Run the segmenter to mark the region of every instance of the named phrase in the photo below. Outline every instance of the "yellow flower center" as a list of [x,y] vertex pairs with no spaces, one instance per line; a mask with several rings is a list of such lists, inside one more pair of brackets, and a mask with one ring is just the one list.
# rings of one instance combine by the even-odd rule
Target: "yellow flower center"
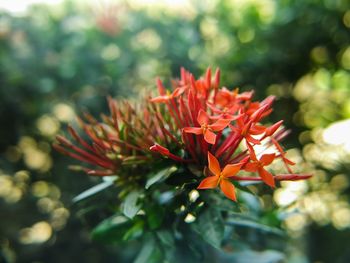
[[208,124],[203,124],[202,123],[201,128],[203,131],[203,133],[207,131],[206,130],[212,131],[212,129],[208,127]]

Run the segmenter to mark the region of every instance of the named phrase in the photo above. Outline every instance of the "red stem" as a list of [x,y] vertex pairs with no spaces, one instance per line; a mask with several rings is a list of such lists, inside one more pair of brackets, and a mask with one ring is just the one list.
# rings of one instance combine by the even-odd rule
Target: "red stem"
[[[312,177],[312,174],[299,174],[301,175],[295,174],[281,174],[274,176],[274,179],[278,181],[292,181],[303,180],[308,179]],[[233,176],[228,177],[236,181],[262,181],[262,178],[258,177],[249,177]]]

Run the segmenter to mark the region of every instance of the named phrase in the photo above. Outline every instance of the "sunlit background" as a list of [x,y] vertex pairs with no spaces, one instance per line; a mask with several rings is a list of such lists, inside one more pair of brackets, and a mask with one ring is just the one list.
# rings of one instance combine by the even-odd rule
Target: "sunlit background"
[[154,87],[156,75],[165,80],[179,75],[180,65],[199,75],[208,65],[222,69],[222,82],[230,88],[239,87],[243,90],[256,89],[256,99],[273,94],[277,99],[271,121],[285,119],[285,125],[293,131],[285,142],[290,149],[288,155],[297,163],[296,172],[310,171],[315,175],[309,181],[285,182],[272,194],[263,195],[260,200],[266,210],[283,211],[282,226],[290,236],[289,262],[350,262],[350,201],[350,2],[345,0],[302,1],[242,0],[200,0],[188,1],[154,0],[150,1],[134,0],[122,1],[0,0],[0,245],[0,262],[75,262],[114,262],[120,250],[92,243],[87,232],[94,221],[85,221],[84,213],[89,213],[71,203],[72,198],[98,181],[67,169],[72,162],[52,151],[51,144],[58,133],[64,133],[67,123],[74,123],[76,114],[87,110],[95,116],[106,109],[105,96],[125,97],[134,95],[144,88]]

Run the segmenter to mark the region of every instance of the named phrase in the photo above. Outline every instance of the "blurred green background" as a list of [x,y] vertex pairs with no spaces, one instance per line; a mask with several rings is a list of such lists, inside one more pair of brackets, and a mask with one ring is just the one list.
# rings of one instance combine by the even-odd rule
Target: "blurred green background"
[[96,223],[94,219],[84,220],[82,208],[71,204],[72,197],[100,181],[66,169],[73,161],[52,151],[51,145],[57,133],[64,133],[67,124],[75,121],[75,115],[87,110],[95,116],[107,111],[106,96],[129,97],[136,95],[144,88],[154,88],[156,75],[166,80],[179,75],[179,68],[183,66],[198,76],[209,66],[222,68],[222,83],[230,88],[239,87],[243,90],[256,89],[256,100],[272,94],[277,96],[272,121],[284,119],[286,127],[293,131],[285,142],[292,159],[298,162],[296,172],[314,172],[314,177],[306,182],[285,183],[271,195],[263,195],[260,201],[267,210],[271,208],[297,212],[284,219],[283,226],[289,235],[288,262],[350,262],[350,186],[350,2],[346,0],[309,0],[299,1],[245,0],[143,1],[139,0],[117,1],[59,1],[55,0],[49,5],[28,3],[41,1],[0,1],[0,262],[127,262],[128,254],[132,254],[132,247],[103,246],[90,240],[89,229]]

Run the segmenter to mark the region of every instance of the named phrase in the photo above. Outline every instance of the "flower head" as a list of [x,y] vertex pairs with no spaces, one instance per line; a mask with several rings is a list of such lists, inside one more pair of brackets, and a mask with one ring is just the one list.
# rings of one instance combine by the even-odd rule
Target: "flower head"
[[[89,114],[85,114],[85,120],[79,119],[80,128],[87,135],[83,137],[72,127],[67,128],[73,140],[58,136],[54,147],[61,152],[89,166],[80,168],[90,175],[103,176],[118,174],[118,180],[122,180],[128,190],[131,183],[143,188],[146,181],[140,174],[152,175],[153,170],[169,165],[175,162],[187,167],[195,174],[201,173],[205,167],[209,167],[210,177],[203,173],[198,189],[206,189],[219,187],[226,197],[236,201],[235,187],[231,181],[261,181],[274,188],[277,180],[293,180],[308,179],[310,175],[294,175],[290,167],[295,163],[287,158],[286,153],[279,142],[289,133],[282,127],[282,120],[270,125],[262,124],[263,120],[272,112],[272,104],[275,98],[271,95],[262,101],[253,101],[253,91],[240,93],[238,89],[231,91],[224,87],[220,87],[220,70],[216,70],[213,79],[210,67],[206,72],[204,77],[196,80],[192,74],[181,67],[181,79],[173,81],[173,89],[166,89],[163,85],[161,80],[157,79],[158,96],[152,98],[145,96],[135,103],[127,101],[117,101],[108,97],[110,116],[103,115],[101,123]],[[288,173],[275,175],[265,168],[278,159],[282,160]],[[260,148],[272,148],[273,152],[256,152],[257,145],[264,145]],[[241,170],[251,173],[251,176],[242,176],[237,174]],[[101,168],[95,169],[90,166],[97,166]]]

